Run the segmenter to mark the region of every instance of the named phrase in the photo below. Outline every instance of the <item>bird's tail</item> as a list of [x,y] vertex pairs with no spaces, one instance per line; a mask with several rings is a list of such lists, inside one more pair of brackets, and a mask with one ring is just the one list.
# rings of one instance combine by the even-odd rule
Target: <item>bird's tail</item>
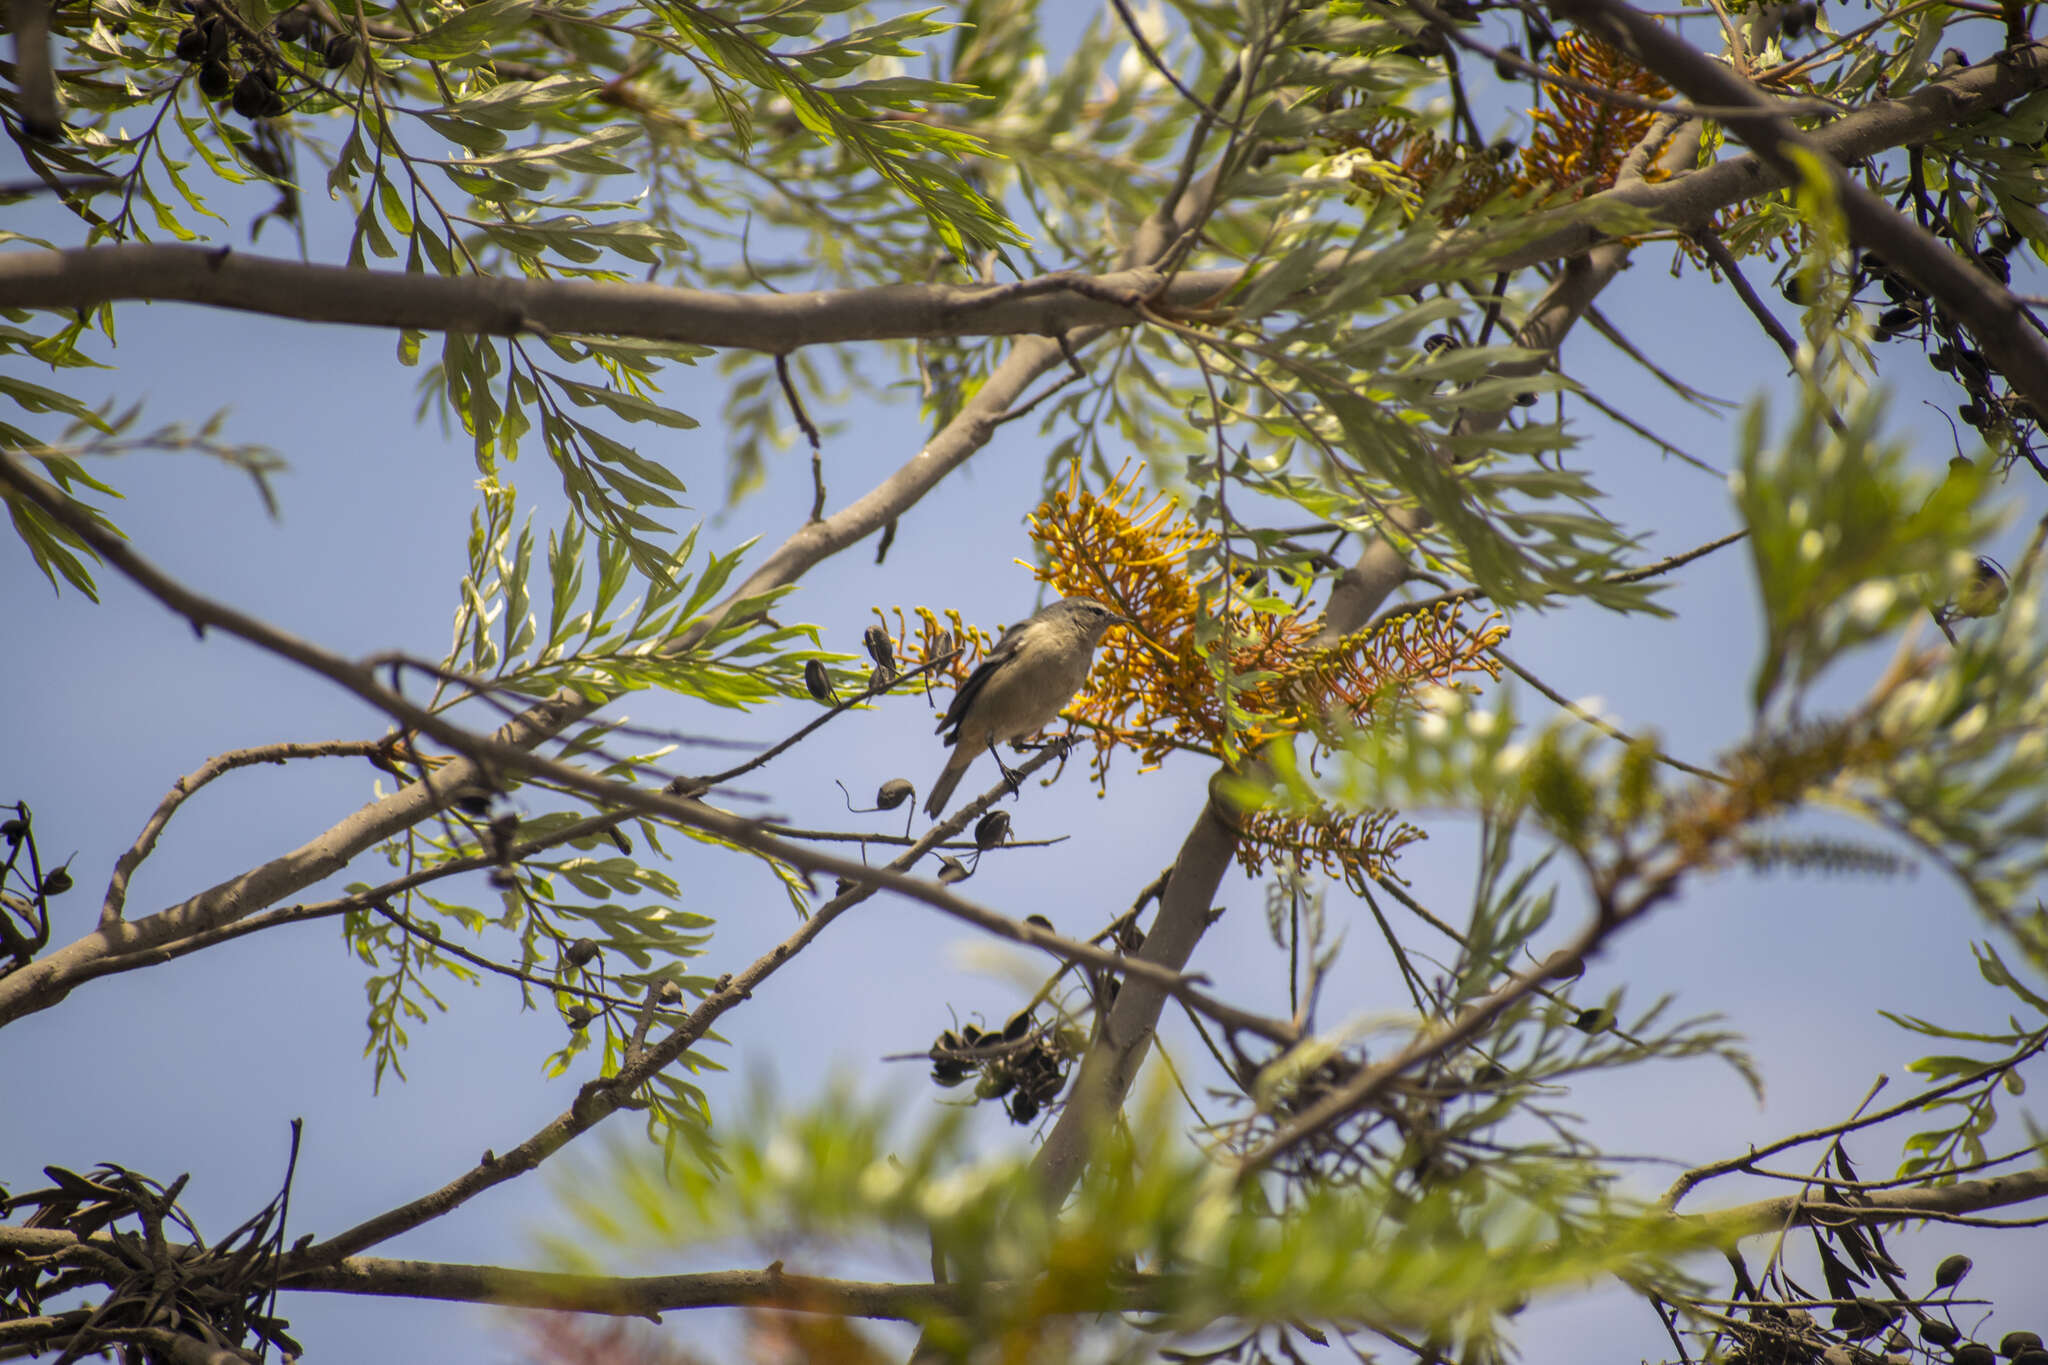
[[941,816],[955,789],[976,756],[976,748],[964,743],[958,743],[953,748],[944,767],[933,785],[924,805],[925,814],[935,819]]

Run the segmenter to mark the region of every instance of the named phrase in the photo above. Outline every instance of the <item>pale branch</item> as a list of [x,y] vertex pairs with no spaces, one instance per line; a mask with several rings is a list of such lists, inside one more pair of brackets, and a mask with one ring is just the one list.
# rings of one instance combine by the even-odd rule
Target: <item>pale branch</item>
[[[450,277],[307,264],[216,247],[130,244],[56,251],[29,249],[0,252],[0,307],[76,310],[122,300],[177,301],[303,320],[429,331],[499,335],[589,333],[784,353],[805,345],[946,336],[1049,335],[1081,326],[1132,327],[1139,299],[1165,311],[1211,306],[1242,281],[1242,271],[1228,267],[1176,272],[1162,289],[1158,273],[1138,268],[1099,276],[1064,273],[998,286],[911,284],[784,294],[729,294],[644,284],[492,277]],[[1718,211],[1791,183],[1763,157],[1747,153],[1673,180],[1629,182],[1541,216],[1512,245],[1475,254],[1476,233],[1451,231],[1408,268],[1420,275],[1448,269],[1511,270],[1581,254],[1613,238],[1612,208],[1645,213],[1669,229],[1687,233],[1707,224]],[[1813,147],[1842,164],[1931,138],[2048,84],[2048,46],[2036,42],[1931,81],[1902,98],[1871,104],[1803,136]],[[1329,268],[1355,271],[1361,261],[1336,255]]]
[[1932,1219],[1947,1220],[2048,1196],[2048,1166],[2027,1171],[1947,1184],[1874,1191],[1849,1203],[1791,1194],[1757,1201],[1710,1213],[1672,1216],[1731,1238],[1773,1232],[1784,1225],[1821,1227],[1878,1226]]
[[337,1264],[293,1273],[281,1282],[280,1289],[489,1304],[500,1306],[653,1318],[663,1312],[702,1308],[757,1307],[875,1319],[915,1321],[964,1307],[970,1291],[1004,1293],[1006,1285],[904,1284],[857,1282],[793,1273],[780,1267],[636,1277],[557,1273],[486,1266],[353,1256]]
[[[861,1282],[793,1273],[777,1262],[765,1268],[646,1276],[615,1276],[538,1271],[496,1266],[351,1256],[329,1264],[311,1264],[288,1252],[278,1281],[281,1289],[653,1318],[664,1312],[711,1308],[770,1307],[838,1316],[917,1321],[958,1311],[974,1298],[1016,1301],[1031,1297],[1036,1282],[928,1283]],[[1790,1220],[1793,1225],[1882,1227],[1929,1218],[1953,1219],[2048,1197],[2048,1167],[1974,1181],[1877,1191],[1850,1203],[1793,1196],[1766,1199],[1707,1214],[1664,1214],[1672,1225],[1730,1245],[1742,1237],[1772,1232]],[[115,1247],[108,1232],[82,1237],[65,1229],[0,1226],[0,1251],[20,1256],[49,1257]],[[1177,1278],[1137,1272],[1104,1289],[1117,1311],[1142,1312],[1165,1308],[1185,1286]],[[22,1320],[0,1327],[0,1341],[46,1339],[65,1317]],[[194,1247],[173,1246],[180,1260],[202,1254]],[[1106,1305],[1092,1301],[1068,1311],[1096,1313]]]
[[50,0],[11,0],[8,18],[13,34],[13,81],[17,94],[15,103],[22,131],[30,138],[53,141],[61,138],[65,127],[57,96],[50,47]]
[[1597,33],[1692,99],[1753,108],[1754,114],[1731,113],[1725,117],[1726,126],[1789,180],[1802,160],[1826,178],[1846,220],[1851,239],[1877,253],[1968,328],[1996,369],[2041,412],[2048,413],[2048,343],[2027,321],[2023,307],[2007,288],[1942,244],[1938,238],[1843,171],[1841,162],[1816,141],[1791,127],[1771,99],[1727,65],[1714,60],[1633,7],[1616,0],[1551,0],[1552,11]]
[[[104,927],[0,979],[0,1023],[56,1004],[68,990],[69,974],[97,960],[160,947],[191,934],[206,932],[273,904],[338,872],[355,857],[447,804],[450,791],[487,783],[476,765],[460,759],[441,773],[445,787],[414,784],[364,807],[300,847],[148,917]],[[1024,337],[957,414],[907,462],[863,496],[823,520],[805,523],[702,619],[705,624],[670,643],[678,651],[691,647],[735,605],[800,579],[810,568],[894,521],[987,442],[1006,411],[1038,377],[1062,364],[1062,347],[1051,339]],[[496,732],[495,741],[518,749],[540,744],[597,708],[576,693],[565,691],[540,702]]]
[[103,927],[120,919],[130,881],[136,869],[152,852],[162,831],[180,805],[202,787],[228,772],[261,763],[281,764],[295,758],[369,755],[381,749],[383,740],[360,740],[305,743],[284,742],[232,751],[214,757],[175,782],[138,835],[133,845],[116,859],[99,917]]
[[[1100,1023],[1055,1125],[1033,1160],[1046,1204],[1056,1208],[1080,1179],[1093,1148],[1116,1116],[1150,1045],[1168,993],[1147,979],[1127,979],[1106,1019]],[[1235,855],[1238,833],[1213,790],[1176,857],[1157,911],[1136,957],[1176,973],[1183,968],[1208,926],[1216,889]]]
[[[500,858],[481,851],[415,870],[359,892],[327,901],[278,907],[132,953],[94,959],[73,970],[66,979],[69,987],[100,977],[158,965],[246,935],[286,925],[336,917],[447,878],[500,865]],[[574,822],[541,839],[533,839],[509,845],[502,857],[514,863],[541,852],[604,832],[633,817],[632,812],[620,811],[590,816]],[[600,993],[551,982],[535,983],[596,999],[610,999]]]

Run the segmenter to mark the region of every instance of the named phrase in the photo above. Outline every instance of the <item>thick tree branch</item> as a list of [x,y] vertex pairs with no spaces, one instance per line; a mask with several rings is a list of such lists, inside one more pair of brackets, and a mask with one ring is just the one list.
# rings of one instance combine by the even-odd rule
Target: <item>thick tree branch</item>
[[[552,332],[608,334],[782,353],[808,344],[963,335],[1048,335],[1080,326],[1130,327],[1140,298],[1165,311],[1214,304],[1243,278],[1234,267],[1177,272],[1162,290],[1158,273],[1140,268],[1101,276],[1057,274],[1000,286],[907,285],[783,294],[724,294],[641,284],[428,275],[321,266],[199,246],[125,245],[58,251],[0,251],[0,307],[81,309],[116,300],[180,301],[307,321],[503,335]],[[1474,261],[1474,234],[1453,231],[1411,267],[1420,274],[1458,264],[1482,271],[1510,270],[1584,253],[1612,238],[1610,209],[1639,210],[1678,232],[1703,227],[1718,210],[1791,183],[1764,157],[1744,154],[1673,181],[1627,183],[1532,221],[1537,229]],[[1874,104],[1803,136],[1815,149],[1844,164],[1899,146],[1921,143],[1997,106],[2048,85],[2048,47],[2037,42],[1932,81],[1903,98]],[[1359,261],[1332,259],[1332,269],[1358,270]]]
[[[351,1256],[334,1264],[285,1269],[280,1289],[488,1304],[509,1307],[651,1317],[664,1312],[700,1308],[764,1307],[854,1317],[916,1321],[960,1309],[967,1298],[1029,1296],[1032,1285],[859,1282],[792,1273],[780,1267],[635,1277],[556,1273],[480,1265]],[[1753,1202],[1705,1214],[1669,1214],[1670,1221],[1731,1243],[1742,1237],[1775,1232],[1787,1225],[1883,1227],[1932,1217],[1962,1217],[2048,1197],[2048,1167],[2003,1176],[1874,1192],[1849,1204],[1794,1195]],[[112,1246],[105,1232],[83,1239],[63,1229],[0,1227],[0,1252],[49,1258],[77,1247]],[[1104,1290],[1119,1311],[1139,1312],[1166,1307],[1182,1287],[1159,1277],[1136,1274]],[[58,1319],[10,1325],[39,1333]],[[197,1254],[192,1248],[177,1248],[177,1255]]]
[[1970,329],[1995,367],[2039,412],[2048,413],[2048,342],[2027,322],[2020,302],[2000,282],[1968,263],[1929,232],[1842,171],[1840,162],[1817,140],[1795,130],[1774,107],[1776,103],[1730,67],[1713,60],[1646,15],[1617,0],[1553,0],[1550,7],[1558,16],[1576,21],[1622,49],[1691,99],[1756,108],[1755,116],[1728,115],[1725,123],[1788,181],[1798,174],[1802,159],[1830,182],[1854,241],[1873,250]]
[[177,780],[148,820],[132,846],[117,859],[100,912],[102,926],[119,920],[133,873],[152,852],[159,836],[179,806],[200,788],[228,772],[259,763],[281,764],[294,758],[345,756],[365,756],[380,749],[382,740],[305,743],[286,742],[227,752],[208,760],[195,771]]

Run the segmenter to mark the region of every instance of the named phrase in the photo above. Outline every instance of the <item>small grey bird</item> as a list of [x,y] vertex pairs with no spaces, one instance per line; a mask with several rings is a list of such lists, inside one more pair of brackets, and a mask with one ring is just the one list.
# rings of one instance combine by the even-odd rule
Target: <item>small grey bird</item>
[[1108,628],[1128,620],[1096,600],[1071,596],[1051,604],[1006,631],[988,655],[959,688],[936,728],[954,750],[931,790],[923,809],[934,819],[941,815],[959,781],[984,747],[994,756],[1007,777],[1012,775],[995,748],[998,743],[1020,739],[1050,724],[1087,679],[1095,651]]

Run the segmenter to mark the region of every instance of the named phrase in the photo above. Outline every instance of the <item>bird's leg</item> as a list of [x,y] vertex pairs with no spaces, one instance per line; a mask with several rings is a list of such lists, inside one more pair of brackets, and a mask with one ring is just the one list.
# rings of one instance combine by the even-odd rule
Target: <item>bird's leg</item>
[[997,764],[1013,797],[1019,796],[1021,791],[1021,776],[1005,763],[1001,757],[995,742],[992,738],[987,745],[988,751]]

